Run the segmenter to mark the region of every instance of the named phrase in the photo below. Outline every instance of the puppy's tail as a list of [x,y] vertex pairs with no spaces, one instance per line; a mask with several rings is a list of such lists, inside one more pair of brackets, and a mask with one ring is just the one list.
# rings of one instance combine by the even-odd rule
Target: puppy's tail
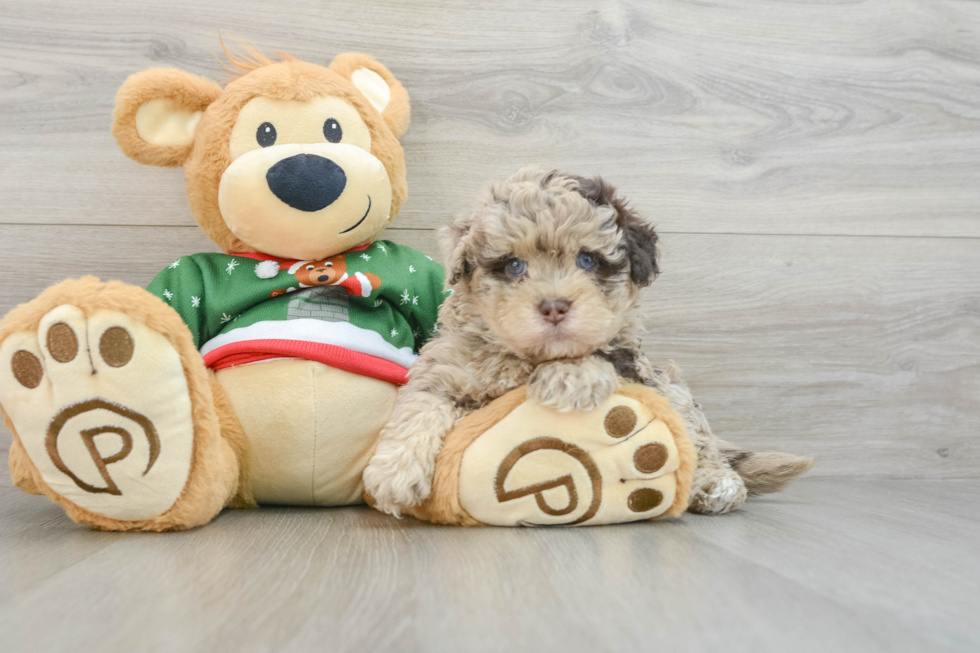
[[725,441],[719,440],[719,447],[722,454],[728,461],[732,467],[743,479],[750,495],[767,494],[781,491],[797,477],[810,470],[816,461],[813,456],[801,456],[777,452],[752,452]]

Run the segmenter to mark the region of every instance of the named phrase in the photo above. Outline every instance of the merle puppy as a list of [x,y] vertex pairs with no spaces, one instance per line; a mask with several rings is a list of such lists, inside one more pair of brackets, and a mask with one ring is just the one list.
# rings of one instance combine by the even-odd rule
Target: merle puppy
[[735,509],[751,493],[776,492],[813,465],[813,459],[780,453],[751,453],[717,439],[675,366],[654,367],[640,347],[639,292],[658,276],[657,235],[652,225],[628,206],[602,178],[587,179],[558,172],[526,168],[485,191],[475,210],[458,218],[441,232],[449,285],[453,292],[441,308],[439,334],[422,349],[364,476],[365,487],[379,509],[397,516],[402,508],[420,504],[430,493],[435,460],[443,439],[463,417],[518,386],[527,384],[529,397],[563,411],[592,409],[606,400],[625,379],[654,387],[679,411],[699,455],[692,487],[690,510],[701,513],[723,513]]

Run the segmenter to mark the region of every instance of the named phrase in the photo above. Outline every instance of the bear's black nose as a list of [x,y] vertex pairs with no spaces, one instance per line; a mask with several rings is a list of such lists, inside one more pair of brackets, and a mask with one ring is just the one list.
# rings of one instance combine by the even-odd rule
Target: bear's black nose
[[327,275],[322,275],[317,278],[317,281],[321,282],[325,282],[329,280],[329,276]]
[[346,185],[346,176],[342,168],[331,160],[321,156],[308,154],[298,154],[279,161],[268,170],[266,177],[269,188],[282,202],[295,209],[310,212],[318,211],[332,204],[343,192]]

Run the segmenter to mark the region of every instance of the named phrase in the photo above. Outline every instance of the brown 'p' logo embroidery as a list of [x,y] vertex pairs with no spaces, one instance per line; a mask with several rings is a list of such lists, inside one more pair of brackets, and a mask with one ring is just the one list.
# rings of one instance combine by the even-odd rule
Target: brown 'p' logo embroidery
[[[147,467],[143,473],[144,477],[155,464],[160,452],[160,440],[155,428],[150,420],[141,414],[123,406],[100,399],[92,399],[68,406],[58,413],[49,425],[45,442],[46,450],[55,467],[72,479],[79,488],[90,493],[106,493],[118,496],[123,494],[109,474],[107,466],[124,459],[130,454],[133,448],[132,435],[124,428],[113,426],[104,426],[80,431],[83,442],[106,485],[105,487],[97,487],[85,482],[69,469],[59,454],[57,444],[58,438],[68,420],[86,412],[102,409],[115,413],[132,421],[140,426],[148,440],[150,453]],[[118,452],[110,456],[103,458],[95,446],[94,437],[104,433],[115,433],[122,438],[123,446]]]
[[[589,476],[592,487],[592,500],[589,507],[581,517],[569,523],[571,525],[581,523],[591,519],[598,511],[601,503],[602,487],[602,479],[598,467],[590,455],[582,448],[554,437],[539,437],[527,441],[514,448],[503,460],[498,468],[495,480],[495,492],[498,502],[503,503],[533,494],[540,510],[549,516],[560,516],[572,513],[579,505],[578,493],[572,475],[566,474],[557,478],[508,491],[503,488],[508,475],[519,460],[533,452],[547,449],[559,451],[570,456],[580,463]],[[555,509],[548,504],[543,495],[545,491],[563,486],[567,489],[570,503],[563,508]]]

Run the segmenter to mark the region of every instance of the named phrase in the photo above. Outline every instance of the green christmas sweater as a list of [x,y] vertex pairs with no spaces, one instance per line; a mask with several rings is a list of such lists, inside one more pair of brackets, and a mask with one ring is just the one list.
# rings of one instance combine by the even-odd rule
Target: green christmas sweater
[[204,253],[181,257],[156,276],[147,289],[177,311],[191,331],[207,366],[215,369],[279,358],[302,358],[395,383],[403,383],[420,347],[434,334],[438,309],[445,295],[443,267],[416,250],[387,241],[378,241],[317,262],[286,260],[262,254],[226,254]]

